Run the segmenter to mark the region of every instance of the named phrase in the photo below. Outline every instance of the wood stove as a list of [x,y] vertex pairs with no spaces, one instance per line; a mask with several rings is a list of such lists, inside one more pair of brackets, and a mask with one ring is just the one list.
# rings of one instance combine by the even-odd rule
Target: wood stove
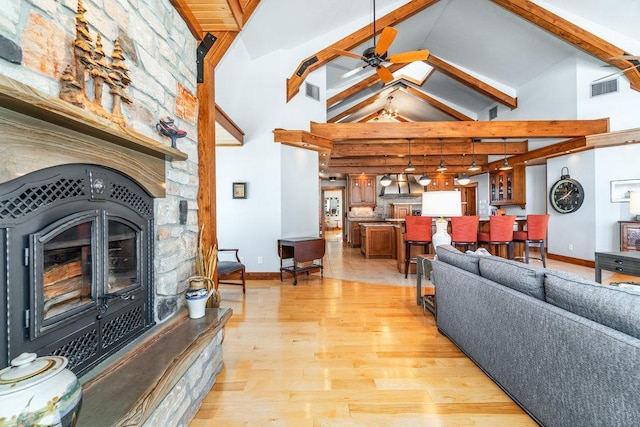
[[4,284],[0,289],[4,309],[0,321],[0,365],[4,366],[21,352],[33,352],[39,355],[61,355],[69,358],[69,369],[81,375],[153,326],[153,199],[141,186],[126,176],[111,169],[93,165],[71,164],[39,170],[0,185],[0,246],[3,250],[0,266]]

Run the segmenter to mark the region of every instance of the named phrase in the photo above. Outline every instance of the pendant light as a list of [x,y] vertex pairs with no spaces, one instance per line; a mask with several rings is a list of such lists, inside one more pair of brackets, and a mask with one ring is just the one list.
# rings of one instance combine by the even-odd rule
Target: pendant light
[[386,171],[386,160],[387,156],[386,153],[384,157],[385,173],[380,180],[380,184],[384,187],[386,187],[390,185],[392,181],[392,179],[388,174]]
[[411,157],[410,144],[411,140],[409,138],[408,141],[408,163],[404,170],[406,172],[412,172],[416,170],[411,161]]
[[419,178],[415,178],[420,185],[425,186],[429,185],[431,183],[431,179],[428,175],[426,169],[426,155],[427,154],[423,155],[423,164],[425,171]]
[[440,153],[440,161],[439,166],[436,170],[436,171],[441,172],[448,170],[448,169],[445,165],[443,158],[443,140],[444,139],[440,138],[441,152]]
[[502,138],[504,139],[504,160],[502,166],[498,169],[504,171],[513,169],[513,167],[509,165],[506,154],[507,154],[506,149],[506,138]]
[[470,177],[467,176],[465,172],[463,172],[457,179],[458,183],[463,186],[468,184],[471,180]]
[[477,165],[475,158],[475,145],[476,139],[472,139],[472,162],[470,166],[467,170],[470,171],[476,171],[481,170],[481,167]]

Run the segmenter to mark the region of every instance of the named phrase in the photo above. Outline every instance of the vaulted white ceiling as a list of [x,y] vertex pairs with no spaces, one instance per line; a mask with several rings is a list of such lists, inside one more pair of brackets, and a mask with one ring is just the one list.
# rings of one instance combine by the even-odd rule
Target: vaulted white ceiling
[[[434,55],[512,96],[516,96],[518,88],[563,60],[578,53],[579,49],[532,24],[488,0],[442,0],[394,27],[400,31],[389,50],[389,54],[426,48]],[[372,0],[263,0],[243,30],[243,42],[251,57],[258,57],[279,49],[293,49],[298,45],[337,33],[343,37],[372,21]],[[633,54],[640,53],[640,2],[636,0],[559,0],[551,2],[535,2]],[[478,112],[490,106],[496,102],[435,70],[422,86],[404,82],[437,99],[463,112]],[[362,66],[362,62],[356,59],[340,57],[326,65],[328,98],[372,73],[369,69],[348,79],[339,78],[346,72]],[[412,112],[410,121],[443,120],[443,113],[405,93],[397,93],[394,106]],[[368,89],[362,91],[327,110],[329,119],[353,105],[384,90],[381,82]],[[378,101],[367,106],[345,121],[356,121],[384,107],[387,99],[383,92]],[[376,14],[378,18],[408,1],[376,0]],[[352,50],[359,55],[374,42],[370,41]],[[616,71],[611,68],[603,68],[603,75]],[[606,63],[592,59],[602,65]],[[415,110],[416,105],[423,107]]]

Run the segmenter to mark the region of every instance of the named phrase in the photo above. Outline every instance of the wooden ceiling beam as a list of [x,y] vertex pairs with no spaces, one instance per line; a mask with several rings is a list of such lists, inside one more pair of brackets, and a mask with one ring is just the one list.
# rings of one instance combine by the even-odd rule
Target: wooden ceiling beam
[[[373,37],[371,24],[368,24],[359,30],[330,45],[313,55],[303,60],[296,69],[290,78],[287,79],[287,92],[286,97],[288,103],[299,91],[300,86],[310,72],[326,64],[330,61],[338,57],[334,49],[349,51],[370,39]],[[438,2],[440,0],[412,0],[386,15],[376,20],[376,35],[380,33],[385,27],[394,25],[407,19],[419,12]]]
[[[333,142],[332,158],[348,157],[387,156],[402,156],[408,154],[408,144],[363,143],[359,144],[340,142]],[[476,143],[473,149],[477,157],[484,155],[503,155],[505,150],[505,144],[501,142],[483,142],[481,143]],[[423,155],[432,156],[440,156],[440,143],[422,144],[417,144],[412,141],[411,148],[412,156],[422,157]],[[472,148],[470,143],[462,143],[456,142],[452,143],[444,142],[442,146],[443,155],[472,155]],[[528,142],[510,142],[506,144],[507,146],[507,154],[512,155],[528,153]]]
[[[491,0],[491,1],[539,27],[553,34],[576,47],[601,60],[623,70],[633,65],[629,62],[624,60],[610,60],[611,57],[627,54],[624,50],[589,32],[567,20],[528,0]],[[640,71],[637,67],[625,72],[633,89],[640,92]]]
[[[408,161],[408,156],[360,156],[358,157],[350,157],[338,158],[332,157],[331,162],[331,167],[339,167],[360,166],[364,165],[373,167],[388,166],[394,167],[406,165]],[[417,167],[427,166],[428,167],[438,166],[440,161],[440,156],[430,155],[426,156],[420,155],[412,155],[412,163]],[[447,165],[468,165],[472,162],[471,153],[467,155],[443,155],[443,159]],[[479,164],[486,164],[488,160],[488,155],[476,155],[476,162]]]
[[244,12],[239,0],[226,0],[231,10],[231,12],[236,23],[238,31],[242,30],[244,23]]
[[[373,175],[395,174],[404,173],[406,163],[402,166],[397,166],[393,167],[389,166],[376,166],[346,167],[334,167],[333,163],[324,169],[324,173],[331,174],[346,174],[361,173]],[[447,165],[448,169],[445,173],[439,173],[435,171],[433,166],[425,168],[414,163],[416,170],[409,174],[413,180],[413,176],[420,176],[423,172],[427,172],[432,179],[438,176],[452,176],[464,172],[468,175],[473,175],[467,171],[468,165]],[[483,167],[484,172],[488,171]],[[478,172],[474,172],[476,175]]]
[[370,139],[407,138],[423,137],[425,135],[438,138],[460,137],[467,138],[555,138],[574,137],[609,132],[609,119],[596,119],[594,120],[549,120],[527,121],[493,121],[425,122],[397,123],[321,123],[311,122],[311,132],[317,135],[334,140],[371,138]]
[[[334,105],[343,100],[361,91],[369,88],[373,86],[381,81],[377,73],[375,73],[370,76],[353,85],[337,94],[327,99],[327,109]],[[409,64],[392,64],[386,67],[393,73],[408,65]]]
[[411,86],[407,86],[404,91],[425,102],[431,105],[435,108],[441,111],[458,120],[465,121],[473,121],[474,119],[441,102],[419,90]]
[[331,151],[333,145],[331,140],[327,139],[306,131],[296,130],[274,129],[274,142],[314,151],[323,152]]
[[212,33],[216,38],[216,40],[212,47],[210,54],[210,63],[215,67],[216,67],[235,39],[239,33],[237,32],[218,32]]
[[437,57],[430,54],[428,58],[425,62],[437,70],[472,89],[512,109],[517,108],[517,99],[478,79]]
[[243,6],[242,5],[243,11],[243,27],[254,12],[261,0],[245,0]]

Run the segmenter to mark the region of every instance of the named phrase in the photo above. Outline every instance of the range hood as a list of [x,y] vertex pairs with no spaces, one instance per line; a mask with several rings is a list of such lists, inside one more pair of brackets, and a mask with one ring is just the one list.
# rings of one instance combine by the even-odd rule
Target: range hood
[[388,187],[382,187],[380,197],[419,197],[424,191],[424,187],[417,182],[413,174],[393,174],[389,176],[393,179],[391,183]]

